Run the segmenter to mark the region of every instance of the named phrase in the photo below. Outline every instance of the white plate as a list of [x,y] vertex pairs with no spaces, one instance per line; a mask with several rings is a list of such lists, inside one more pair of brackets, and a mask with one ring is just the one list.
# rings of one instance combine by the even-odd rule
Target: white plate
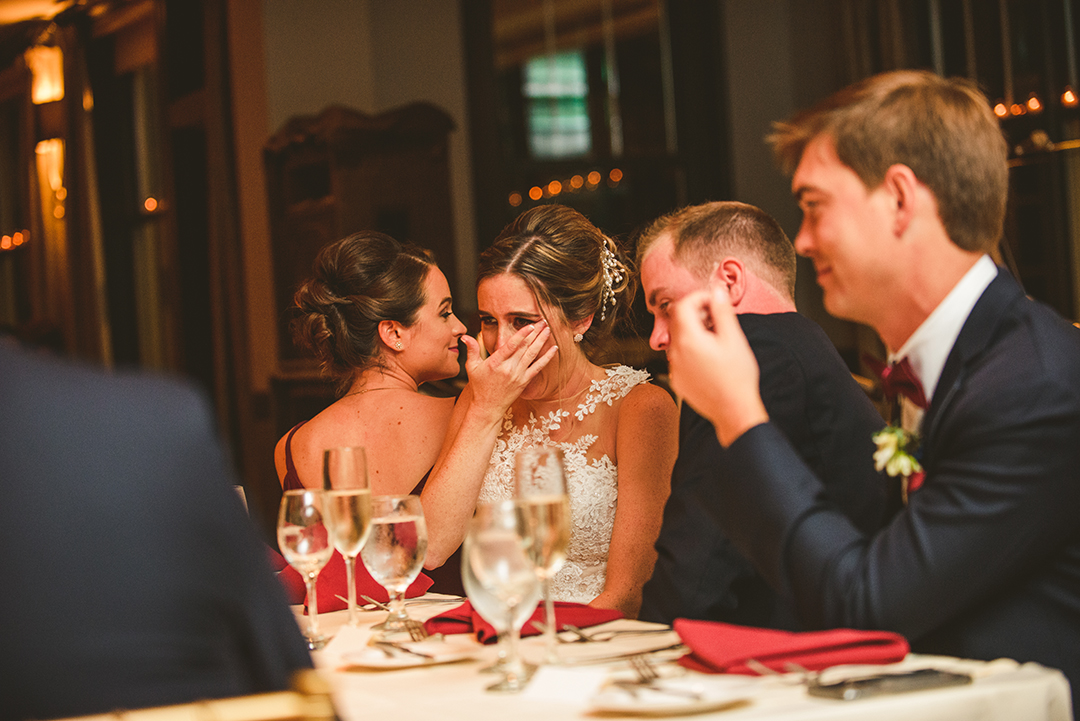
[[388,655],[379,648],[368,646],[341,654],[340,659],[340,670],[348,670],[352,668],[375,669],[394,669],[420,667],[449,663],[474,658],[480,650],[471,637],[456,640],[449,636],[447,640],[428,640],[417,642],[409,642],[398,644],[404,647],[431,656],[429,659],[403,652],[391,650],[392,655]]
[[[640,687],[635,687],[632,691],[610,684],[606,685],[591,699],[590,710],[598,712],[642,716],[667,716],[691,714],[739,708],[748,704],[757,691],[755,685],[746,679],[695,675],[684,677],[661,679],[656,682],[657,687],[671,692]],[[679,693],[696,693],[700,697],[694,698]]]

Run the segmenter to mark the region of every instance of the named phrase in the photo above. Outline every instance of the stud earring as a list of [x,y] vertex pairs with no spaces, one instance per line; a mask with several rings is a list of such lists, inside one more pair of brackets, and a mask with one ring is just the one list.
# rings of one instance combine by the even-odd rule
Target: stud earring
[[580,343],[583,339],[583,334],[579,333],[578,333],[574,335],[573,340],[576,343]]
[[399,340],[395,345],[396,350],[402,350],[403,347],[401,342]]

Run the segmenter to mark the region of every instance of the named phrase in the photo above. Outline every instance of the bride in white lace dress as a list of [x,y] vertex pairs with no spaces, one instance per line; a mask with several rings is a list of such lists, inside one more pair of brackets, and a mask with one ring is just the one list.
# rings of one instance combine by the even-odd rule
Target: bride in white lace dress
[[564,450],[572,528],[567,562],[552,582],[553,598],[620,610],[634,617],[640,605],[641,589],[656,562],[653,544],[658,534],[677,448],[677,409],[667,392],[647,382],[649,374],[624,366],[605,368],[590,362],[587,352],[610,336],[618,313],[628,308],[633,294],[628,268],[617,246],[577,212],[559,205],[543,205],[521,214],[481,256],[478,290],[482,343],[492,356],[482,361],[478,342],[467,336],[469,382],[458,401],[444,448],[422,495],[429,529],[428,568],[440,566],[460,543],[475,504],[512,496],[514,452],[528,444],[556,445]]

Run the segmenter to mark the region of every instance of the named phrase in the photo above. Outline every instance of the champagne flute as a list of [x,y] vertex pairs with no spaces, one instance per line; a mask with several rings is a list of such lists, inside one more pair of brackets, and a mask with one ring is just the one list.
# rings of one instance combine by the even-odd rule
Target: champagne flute
[[372,515],[370,534],[361,551],[361,558],[372,577],[388,591],[390,612],[383,623],[373,626],[372,630],[382,632],[383,637],[408,631],[410,623],[418,623],[408,616],[404,602],[404,593],[421,571],[427,550],[427,531],[420,498],[415,495],[377,496],[371,499]]
[[478,505],[463,547],[462,565],[469,567],[477,586],[469,593],[470,601],[479,614],[506,637],[506,656],[502,666],[503,678],[486,689],[495,692],[517,692],[524,689],[536,667],[521,660],[518,649],[521,627],[534,611],[540,599],[540,581],[529,551],[532,540],[529,535],[531,526],[521,503],[514,500]]
[[556,619],[550,585],[551,580],[565,562],[570,533],[570,510],[565,483],[563,455],[559,448],[535,446],[521,449],[515,457],[515,494],[530,525],[530,540],[529,551],[541,581],[545,605],[545,662],[557,664]]
[[364,447],[338,447],[324,450],[324,486],[327,496],[330,535],[334,546],[344,558],[347,572],[348,624],[356,627],[359,623],[356,595],[355,574],[355,561],[369,534],[371,513],[371,504],[367,473],[366,454]]
[[307,590],[308,627],[305,633],[310,650],[322,649],[330,638],[318,631],[318,609],[316,591],[316,580],[319,573],[329,560],[333,552],[325,522],[325,498],[323,490],[305,489],[284,491],[280,506],[277,527],[277,538],[281,552],[290,565],[304,577]]

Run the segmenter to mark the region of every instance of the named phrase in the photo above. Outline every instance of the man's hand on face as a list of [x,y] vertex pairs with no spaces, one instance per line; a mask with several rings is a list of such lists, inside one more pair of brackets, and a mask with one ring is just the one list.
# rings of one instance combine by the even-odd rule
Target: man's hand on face
[[769,419],[759,394],[759,369],[724,286],[690,293],[676,303],[672,312],[671,344],[667,351],[672,388],[696,410],[713,423],[720,443],[726,448],[746,431]]

